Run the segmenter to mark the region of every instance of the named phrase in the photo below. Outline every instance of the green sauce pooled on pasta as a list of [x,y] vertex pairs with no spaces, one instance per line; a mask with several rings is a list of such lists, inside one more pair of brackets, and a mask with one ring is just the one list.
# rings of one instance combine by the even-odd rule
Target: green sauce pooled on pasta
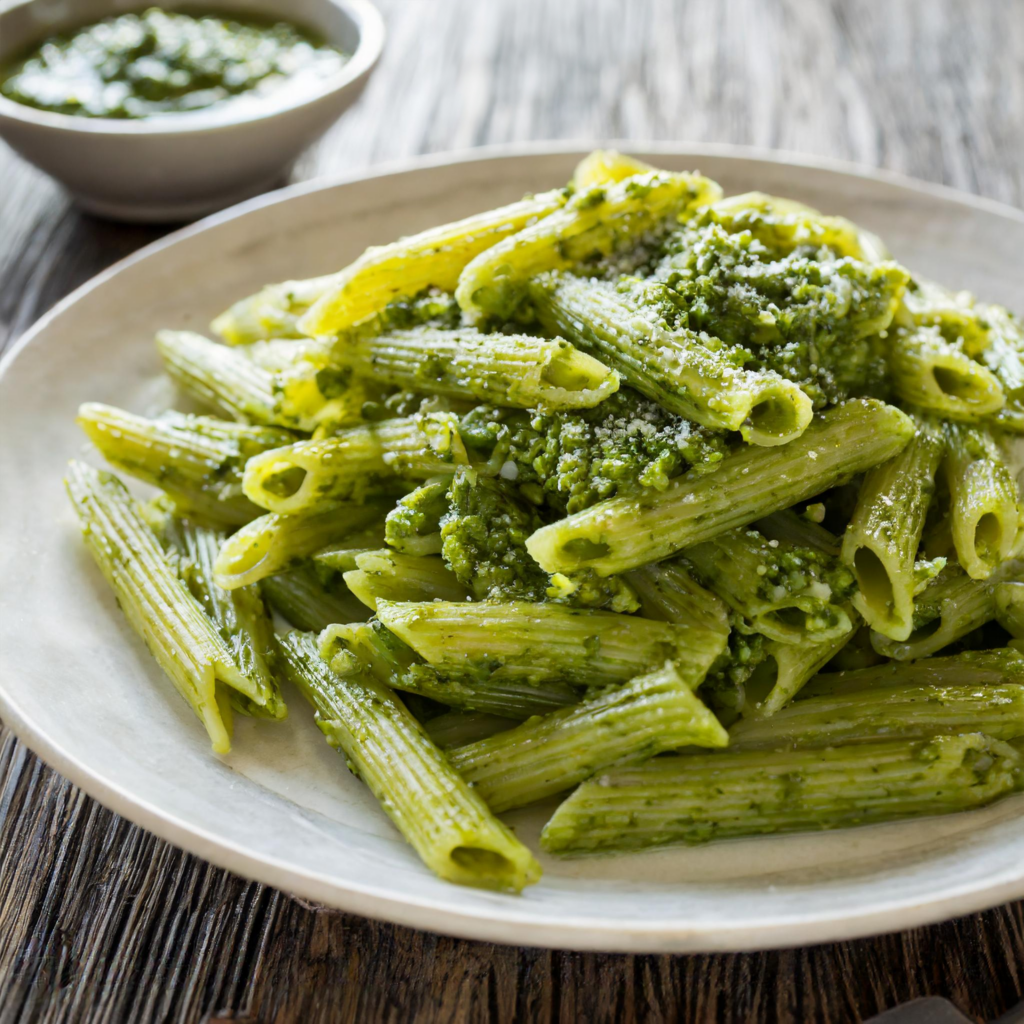
[[15,102],[51,112],[91,118],[138,119],[210,109],[226,103],[250,102],[335,74],[346,62],[349,56],[295,25],[251,17],[228,17],[211,13],[172,12],[151,8],[140,13],[127,13],[45,40],[0,74],[0,94]]

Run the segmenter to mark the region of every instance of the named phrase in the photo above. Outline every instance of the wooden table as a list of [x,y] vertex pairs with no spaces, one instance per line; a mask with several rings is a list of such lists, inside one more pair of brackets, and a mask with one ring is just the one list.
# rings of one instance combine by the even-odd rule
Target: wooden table
[[[0,732],[0,1021],[393,1021],[855,1020],[919,994],[943,994],[977,1019],[993,1019],[1024,995],[1024,903],[942,925],[871,940],[761,954],[686,957],[598,955],[499,947],[414,932],[315,907],[189,857],[108,812],[40,763],[8,733]],[[934,180],[1021,206],[1024,196],[1024,4],[1019,0],[628,0],[380,0],[391,31],[385,56],[363,99],[297,167],[296,179],[359,169],[384,160],[489,143],[534,139],[657,139],[745,143],[848,159]],[[0,349],[68,291],[163,231],[104,223],[76,214],[53,183],[5,151],[0,152]]]

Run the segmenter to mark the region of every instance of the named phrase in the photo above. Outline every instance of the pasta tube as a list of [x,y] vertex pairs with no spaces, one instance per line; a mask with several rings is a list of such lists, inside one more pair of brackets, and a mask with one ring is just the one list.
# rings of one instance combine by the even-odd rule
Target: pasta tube
[[914,816],[947,813],[981,806],[1013,791],[1021,771],[1021,756],[1011,745],[977,733],[924,740],[893,740],[814,750],[782,751],[744,751],[658,757],[638,767],[616,770],[582,784],[557,810],[542,832],[541,846],[551,853],[572,854],[601,850],[635,849],[673,842],[697,843],[740,836],[854,826]]
[[1020,519],[1020,492],[997,444],[986,430],[948,424],[946,470],[951,499],[951,518],[952,536],[960,563],[973,579],[986,579],[1012,553],[1017,537]]
[[329,626],[319,637],[320,653],[335,672],[342,675],[366,669],[377,679],[389,686],[435,700],[453,707],[519,719],[545,713],[578,702],[579,692],[562,681],[541,681],[504,677],[483,671],[454,678],[444,676],[421,660],[416,652],[378,622],[372,621],[366,624]]
[[1007,401],[993,418],[998,428],[1024,435],[1024,331],[1019,320],[1005,309],[997,306],[985,306],[979,312],[987,328],[985,345],[978,357],[991,371],[999,381]]
[[688,474],[670,481],[664,491],[613,497],[536,531],[526,543],[530,553],[547,572],[571,572],[590,567],[601,576],[626,571],[660,559],[823,492],[841,480],[885,461],[900,452],[915,433],[914,423],[898,409],[873,400],[860,398],[824,412],[797,440],[769,451],[746,445],[727,455],[712,474]]
[[974,580],[956,567],[951,567],[920,595],[915,604],[912,633],[903,641],[895,641],[877,632],[871,634],[872,645],[879,654],[901,661],[928,657],[993,619],[995,615],[995,606],[991,588],[981,581]]
[[86,403],[79,408],[77,423],[112,466],[166,492],[182,512],[195,514],[212,523],[233,526],[245,524],[260,514],[260,509],[245,497],[240,487],[245,459],[261,451],[290,443],[295,436],[279,428],[247,426],[209,418],[174,414],[154,420],[98,403]]
[[298,327],[299,318],[333,285],[334,275],[328,275],[312,279],[282,282],[266,286],[256,293],[235,303],[212,322],[211,329],[231,345],[244,345],[268,339],[283,338],[301,338],[303,334]]
[[443,546],[440,521],[450,507],[447,496],[451,480],[443,477],[440,481],[429,481],[403,497],[388,514],[385,521],[385,538],[387,545],[404,554],[413,555],[440,554]]
[[344,580],[350,591],[370,609],[376,611],[378,600],[405,601],[466,601],[469,597],[469,592],[439,556],[411,556],[387,550],[381,550],[356,556],[356,569],[344,573]]
[[737,613],[749,621],[754,630],[781,643],[796,644],[822,644],[848,634],[852,625],[849,615],[843,605],[852,587],[852,576],[831,557],[811,549],[768,539],[752,528],[733,530],[685,550],[685,560],[719,597]]
[[912,283],[904,296],[904,308],[901,317],[904,323],[931,328],[943,341],[976,360],[998,383],[1005,401],[991,414],[991,420],[1001,429],[1024,433],[1024,333],[1017,318],[1000,306],[976,304],[969,292],[952,293],[933,283],[919,279]]
[[654,167],[638,159],[614,150],[594,150],[580,161],[575,170],[572,180],[572,186],[578,193],[596,186],[617,182],[639,174],[645,174],[655,171]]
[[747,231],[754,235],[761,244],[771,249],[792,250],[799,247],[829,247],[839,255],[869,262],[878,262],[888,258],[888,251],[880,239],[843,217],[824,215],[814,208],[794,200],[753,191],[723,198],[713,204],[707,214],[711,221],[724,227],[731,233]]
[[460,306],[471,320],[487,315],[508,318],[524,295],[525,282],[547,270],[568,269],[585,260],[608,255],[635,242],[643,234],[669,222],[687,219],[699,208],[721,197],[720,186],[698,174],[653,172],[575,194],[565,208],[481,251],[461,272],[455,294]]
[[609,612],[573,609],[560,604],[523,602],[409,603],[378,601],[377,612],[380,621],[439,672],[458,676],[484,672],[492,679],[557,680],[587,686],[623,682],[671,660],[681,663],[710,664],[725,648],[725,637],[719,632]]
[[203,723],[215,752],[226,753],[230,750],[230,719],[224,720],[224,705],[217,700],[216,684],[223,683],[257,703],[266,698],[236,665],[227,645],[190,591],[171,566],[151,528],[142,520],[129,493],[115,476],[74,461],[69,466],[66,485],[80,523],[87,546],[114,592],[128,621],[146,643],[157,662]]
[[571,409],[594,407],[619,388],[619,376],[592,356],[579,351],[563,339],[548,340],[527,335],[482,334],[472,329],[449,331],[430,327],[350,339],[343,336],[330,350],[333,360],[374,381],[423,392],[479,400],[516,408]]
[[519,202],[425,231],[384,246],[369,248],[359,259],[336,275],[331,286],[298,321],[298,329],[311,336],[337,333],[377,313],[397,297],[414,295],[431,285],[449,292],[455,289],[462,271],[473,258],[502,240],[551,215],[565,204],[568,194],[561,189],[524,198]]
[[361,427],[350,428],[328,438],[300,442],[258,455],[246,464],[243,482],[245,494],[258,505],[281,515],[311,513],[339,500],[360,500],[373,493],[393,488],[400,477],[426,478],[440,474],[453,474],[457,466],[469,462],[459,433],[457,417],[449,413],[432,413],[393,419]]
[[329,544],[351,536],[383,518],[383,506],[376,504],[333,503],[310,515],[291,515],[265,514],[226,539],[215,562],[215,578],[218,586],[228,590],[253,583],[286,569]]
[[991,371],[968,355],[961,345],[953,344],[944,338],[937,327],[926,327],[913,330],[898,326],[892,333],[889,355],[889,364],[896,395],[903,401],[947,418],[968,421],[974,421],[997,412],[1005,403],[1005,395],[998,379]]
[[461,884],[517,892],[538,880],[542,871],[531,854],[489,810],[481,798],[454,772],[447,760],[398,697],[385,686],[365,675],[337,679],[318,656],[314,640],[307,635],[293,633],[281,639],[283,662],[288,676],[316,709],[316,723],[331,746],[342,753],[422,860],[441,878]]
[[240,693],[232,692],[229,697],[235,709],[254,717],[281,719],[287,717],[287,709],[278,684],[271,669],[277,650],[273,628],[263,597],[258,587],[248,586],[226,591],[216,584],[214,578],[214,562],[224,538],[224,534],[184,521],[176,521],[169,531],[185,560],[182,574],[191,591],[212,620],[231,651],[236,665],[261,695],[260,703]]
[[850,642],[859,627],[855,623],[844,633],[824,642],[806,641],[794,644],[771,641],[764,648],[765,660],[757,669],[758,676],[768,681],[767,695],[761,700],[747,700],[743,710],[744,718],[757,719],[771,717],[793,700],[824,666]]
[[795,701],[770,718],[740,720],[729,731],[730,750],[763,749],[793,749],[900,738],[925,740],[932,736],[978,731],[1004,741],[1024,734],[1024,684],[998,683],[983,687],[954,683],[946,685],[893,685],[830,695],[820,695]]
[[615,688],[602,689],[575,706],[530,719],[514,728],[448,752],[453,767],[470,783],[496,813],[542,800],[577,784],[610,764],[640,760],[684,746],[723,747],[730,739],[716,718],[691,690],[709,666],[667,665]]
[[[352,546],[345,542],[329,546],[316,553],[312,558],[315,565],[331,573],[342,573],[357,570],[357,560],[361,555],[370,554],[380,550],[382,539],[378,535],[380,531],[372,529],[363,532],[352,538]],[[360,540],[366,543],[359,544]]]
[[937,327],[943,337],[962,346],[963,350],[971,357],[978,357],[988,343],[988,328],[975,306],[974,298],[968,291],[952,292],[933,282],[915,275],[911,280],[903,296],[898,318],[905,326]]
[[707,345],[694,330],[669,329],[642,299],[631,304],[612,285],[563,274],[547,275],[532,283],[529,292],[544,326],[600,357],[639,391],[669,410],[711,428],[740,431],[747,442],[767,446],[784,444],[805,431],[813,416],[812,400],[796,384],[771,371],[756,372],[743,369],[742,356],[727,347]]
[[357,388],[329,399],[319,388],[315,363],[299,361],[294,368],[274,374],[247,357],[242,349],[219,344],[193,332],[164,330],[157,333],[157,346],[167,371],[183,390],[201,402],[235,419],[263,425],[275,425],[312,433],[320,423],[349,423],[357,419],[365,394]]
[[694,626],[728,636],[730,629],[727,607],[715,594],[697,584],[677,559],[648,565],[627,574],[626,579],[636,592],[641,602],[641,612],[645,618]]
[[[806,514],[799,514],[791,509],[785,509],[770,514],[754,523],[755,529],[769,539],[811,549],[825,555],[840,556],[840,544],[837,537],[818,523],[807,518]],[[824,513],[824,506],[819,504],[819,509]]]
[[267,425],[275,424],[310,430],[312,425],[289,420],[280,413],[277,397],[274,392],[272,375],[230,348],[215,343],[193,332],[179,331],[160,331],[157,335],[157,346],[168,373],[186,392],[198,400],[232,418]]
[[1010,648],[980,651],[969,651],[950,656],[921,658],[915,661],[898,662],[894,661],[852,670],[820,674],[805,686],[800,698],[824,695],[831,696],[865,690],[879,691],[896,686],[915,687],[962,685],[983,689],[993,685],[1005,683],[1024,684],[1024,655]]
[[842,558],[856,574],[859,590],[853,597],[853,605],[871,627],[893,640],[906,641],[913,629],[914,596],[918,586],[915,563],[927,513],[934,493],[934,479],[945,450],[942,433],[929,423],[922,423],[910,444],[891,460],[869,471],[862,485],[853,517],[843,537]]

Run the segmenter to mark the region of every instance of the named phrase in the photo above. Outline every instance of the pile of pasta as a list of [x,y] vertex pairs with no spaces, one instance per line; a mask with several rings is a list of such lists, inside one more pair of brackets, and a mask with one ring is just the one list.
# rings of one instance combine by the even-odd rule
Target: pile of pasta
[[102,404],[83,405],[78,422],[112,468],[160,489],[155,499],[137,501],[115,475],[73,462],[66,482],[87,543],[129,621],[206,728],[216,753],[229,751],[232,713],[282,721],[287,686],[312,703],[315,722],[428,866],[451,881],[517,892],[541,876],[536,858],[496,815],[557,796],[540,844],[549,853],[574,854],[861,824],[975,808],[1021,788],[1024,727],[1024,333],[1011,313],[911,275],[870,232],[787,199],[754,193],[724,198],[718,184],[696,173],[672,173],[602,150],[584,159],[569,185],[369,250],[338,274],[271,285],[232,306],[211,325],[218,341],[191,332],[161,331],[156,342],[167,371],[196,410],[148,418]]

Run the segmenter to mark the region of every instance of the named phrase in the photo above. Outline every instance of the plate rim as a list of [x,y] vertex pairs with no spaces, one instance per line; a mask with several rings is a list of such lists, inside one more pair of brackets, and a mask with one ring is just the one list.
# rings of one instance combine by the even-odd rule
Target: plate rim
[[[0,717],[15,736],[48,765],[105,807],[174,846],[239,875],[343,911],[415,928],[491,943],[624,953],[727,952],[778,948],[850,939],[925,925],[1024,897],[1024,863],[1015,877],[947,889],[941,897],[834,915],[827,911],[795,922],[747,923],[687,926],[684,922],[652,923],[644,919],[621,919],[605,924],[586,919],[563,918],[558,923],[530,920],[528,897],[485,908],[458,907],[410,892],[400,897],[372,886],[345,881],[251,852],[105,780],[33,725],[3,684],[6,671],[0,674]],[[19,354],[70,306],[129,267],[189,237],[261,209],[316,192],[393,175],[452,165],[536,156],[581,155],[598,146],[681,157],[753,160],[825,171],[888,184],[1024,223],[1024,212],[1008,204],[894,172],[807,154],[738,145],[616,140],[593,142],[571,141],[500,144],[389,161],[355,172],[313,179],[258,196],[176,230],[130,254],[80,285],[48,310],[13,342],[0,360],[0,378],[10,371]]]

